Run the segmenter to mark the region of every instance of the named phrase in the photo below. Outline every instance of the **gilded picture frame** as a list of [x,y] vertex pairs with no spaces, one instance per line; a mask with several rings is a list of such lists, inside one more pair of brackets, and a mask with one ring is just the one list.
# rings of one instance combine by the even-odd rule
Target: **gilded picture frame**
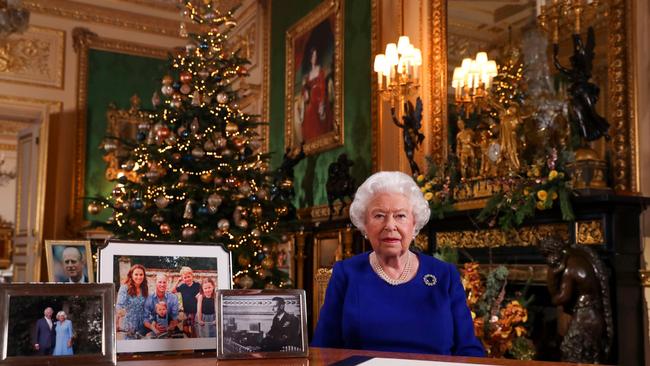
[[[89,59],[91,51],[105,51],[118,54],[144,57],[161,60],[167,60],[171,49],[153,46],[121,40],[101,37],[85,28],[74,28],[72,33],[73,47],[77,54],[79,68],[77,82],[77,121],[76,140],[74,148],[74,164],[72,182],[72,193],[70,207],[71,225],[70,230],[76,232],[89,223],[85,216],[85,208],[87,193],[86,168],[88,159],[87,150],[98,146],[89,146],[87,141],[88,135],[93,128],[88,122],[89,100],[89,79],[93,71],[89,66]],[[115,102],[125,103],[127,98]],[[129,90],[129,96],[133,95],[133,91]],[[148,99],[149,95],[141,96]],[[160,78],[164,75],[161,71]],[[155,92],[152,88],[151,93]]]
[[[114,314],[112,310],[114,288],[112,284],[60,284],[38,283],[18,283],[14,284],[0,284],[0,325],[3,329],[0,333],[0,364],[9,365],[116,365],[116,356],[114,338]],[[69,330],[67,347],[46,347],[47,339],[52,337],[59,325],[62,333]],[[52,311],[52,327],[48,333],[44,315],[49,307]],[[65,319],[58,323],[54,317],[61,311],[65,312]]]
[[[214,243],[136,242],[114,239],[109,239],[99,251],[99,283],[114,283],[115,299],[115,336],[117,353],[182,351],[186,350],[215,349],[217,333],[216,321],[198,316],[199,310],[204,313],[200,307],[198,294],[207,298],[212,297],[215,305],[217,289],[232,289],[232,265],[231,252],[221,245]],[[138,268],[144,280],[140,284],[140,294],[148,294],[143,304],[138,305],[136,288]],[[155,298],[156,291],[161,291],[165,294]],[[158,306],[161,301],[166,305],[164,310]],[[212,290],[203,286],[207,283],[212,284]],[[188,303],[195,298],[191,311]],[[138,311],[143,312],[140,319],[135,315]],[[200,287],[199,293],[194,287],[197,282]],[[187,273],[192,275],[185,283]],[[213,295],[205,295],[204,289]]]
[[285,290],[219,290],[217,297],[217,319],[218,323],[217,352],[217,359],[248,359],[271,358],[308,357],[307,322],[306,295],[304,290],[292,289]]
[[285,148],[296,148],[303,144],[305,153],[311,155],[343,145],[344,141],[343,101],[344,16],[344,0],[325,0],[286,31],[286,43],[285,118]]
[[45,248],[48,276],[48,281],[53,282],[76,283],[94,283],[93,256],[91,248],[90,241],[70,240],[45,240]]

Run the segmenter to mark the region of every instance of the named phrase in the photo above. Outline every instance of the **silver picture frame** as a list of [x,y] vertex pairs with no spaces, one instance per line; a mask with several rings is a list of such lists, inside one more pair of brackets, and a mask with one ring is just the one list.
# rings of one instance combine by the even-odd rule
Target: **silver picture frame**
[[286,290],[219,290],[217,297],[218,304],[217,309],[218,332],[217,359],[249,359],[299,357],[308,357],[306,299],[305,290],[289,289]]
[[[0,333],[0,364],[7,365],[116,365],[116,356],[113,307],[114,301],[114,284],[63,284],[41,283],[12,283],[0,285],[0,325],[3,329]],[[57,327],[61,324],[61,332],[68,332],[68,343],[64,343],[68,349],[62,351],[63,347],[57,349],[56,344],[47,348],[36,347],[38,333],[36,328],[41,326],[41,320],[45,321],[44,314],[48,308],[52,309],[52,331],[44,337],[56,337]],[[59,312],[66,312],[66,318],[60,323],[54,319]],[[63,353],[74,353],[71,355],[54,355]]]

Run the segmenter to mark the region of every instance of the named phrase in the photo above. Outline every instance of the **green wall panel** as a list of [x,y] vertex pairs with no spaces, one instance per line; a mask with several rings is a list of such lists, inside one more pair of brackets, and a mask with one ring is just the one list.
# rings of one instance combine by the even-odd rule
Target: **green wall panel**
[[[371,31],[370,0],[345,0],[344,29],[345,34],[344,47],[343,117],[344,125],[344,146],[315,155],[309,156],[298,164],[295,169],[295,183],[296,198],[294,203],[298,207],[308,207],[327,203],[325,184],[327,180],[327,167],[344,151],[354,163],[351,171],[358,186],[372,171],[371,153],[370,92],[371,62],[370,41]],[[270,104],[270,150],[274,152],[271,163],[273,167],[278,167],[281,163],[284,150],[284,129],[285,115],[284,111],[285,65],[285,35],[287,30],[321,2],[316,0],[276,0],[272,2],[271,47]]]
[[[85,183],[85,197],[104,196],[110,194],[114,185],[105,179],[105,163],[102,159],[104,152],[98,148],[106,132],[106,113],[108,105],[113,101],[120,109],[128,109],[130,105],[130,97],[137,93],[142,100],[142,109],[152,109],[151,100],[154,91],[160,88],[160,81],[167,70],[168,60],[128,55],[106,51],[90,49],[88,54],[87,123],[86,150]],[[85,211],[86,220],[104,220],[111,214],[106,210],[97,216],[91,216]]]

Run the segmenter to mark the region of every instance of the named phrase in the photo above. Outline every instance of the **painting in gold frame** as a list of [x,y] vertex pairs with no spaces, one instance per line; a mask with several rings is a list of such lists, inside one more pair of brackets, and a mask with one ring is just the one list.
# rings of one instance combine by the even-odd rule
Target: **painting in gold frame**
[[286,35],[286,75],[285,98],[285,146],[293,148],[304,144],[305,154],[315,154],[344,144],[343,124],[343,98],[342,94],[343,76],[343,34],[344,5],[343,0],[326,0],[288,29]]
[[70,240],[45,240],[45,248],[49,282],[80,283],[94,283],[93,259],[90,241]]

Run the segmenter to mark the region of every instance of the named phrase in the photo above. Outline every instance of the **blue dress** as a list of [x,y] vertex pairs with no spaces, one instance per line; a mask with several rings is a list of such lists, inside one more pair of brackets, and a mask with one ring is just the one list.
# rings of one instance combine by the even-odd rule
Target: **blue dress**
[[72,325],[71,321],[66,319],[62,322],[58,321],[55,324],[56,338],[55,347],[53,353],[54,356],[73,355],[73,348],[68,346],[68,341],[72,338],[73,334]]
[[128,285],[122,284],[118,291],[116,306],[117,310],[122,309],[126,309],[126,314],[122,321],[121,328],[128,333],[124,339],[136,339],[135,333],[138,332],[142,333],[144,326],[144,307],[145,299],[142,295],[132,296],[128,295]]
[[429,256],[418,254],[419,266],[416,276],[404,284],[393,286],[382,280],[372,269],[369,263],[369,253],[364,253],[334,264],[332,277],[326,291],[325,300],[320,312],[318,324],[311,345],[317,347],[420,353],[445,355],[484,356],[484,350],[481,343],[475,336],[470,312],[466,304],[466,298],[459,274],[454,266]]

